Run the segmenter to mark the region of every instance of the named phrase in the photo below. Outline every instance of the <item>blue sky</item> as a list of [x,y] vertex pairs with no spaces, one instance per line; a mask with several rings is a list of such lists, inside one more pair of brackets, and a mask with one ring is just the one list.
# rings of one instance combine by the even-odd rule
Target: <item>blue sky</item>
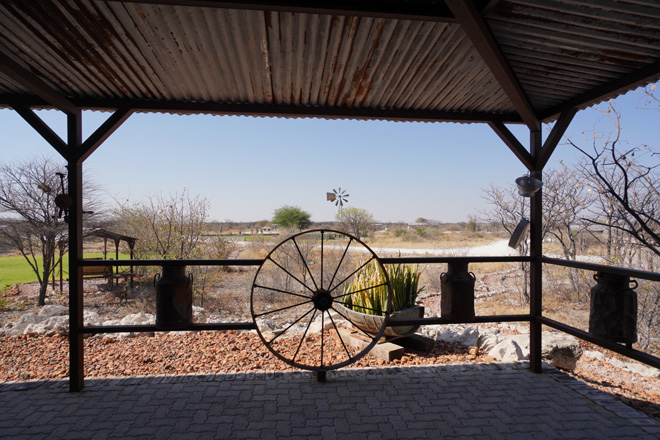
[[[359,121],[291,120],[286,119],[192,115],[134,114],[84,163],[85,176],[103,186],[110,207],[117,200],[139,202],[146,194],[167,194],[187,188],[191,194],[209,198],[211,220],[253,221],[272,218],[273,211],[283,205],[296,205],[311,213],[314,221],[333,220],[337,208],[325,199],[325,193],[340,186],[350,193],[348,205],[368,209],[378,221],[414,221],[418,216],[448,222],[462,221],[484,210],[483,191],[489,184],[508,185],[527,171],[486,124],[406,123]],[[38,154],[56,156],[56,152],[25,122],[13,111],[0,109],[0,149],[3,162],[22,160]],[[658,148],[660,112],[638,109],[642,95],[632,92],[614,101],[622,114],[623,137],[632,145],[647,144]],[[592,108],[579,112],[566,134],[582,143],[588,139],[581,131],[590,132],[594,126],[611,129],[602,119],[604,115]],[[57,111],[43,111],[38,114],[65,139],[65,117]],[[578,157],[577,151],[561,142],[548,167],[556,166],[560,159],[570,164]],[[83,116],[84,135],[89,135],[110,113],[85,112]],[[522,126],[510,126],[512,130],[526,146],[528,132]]]

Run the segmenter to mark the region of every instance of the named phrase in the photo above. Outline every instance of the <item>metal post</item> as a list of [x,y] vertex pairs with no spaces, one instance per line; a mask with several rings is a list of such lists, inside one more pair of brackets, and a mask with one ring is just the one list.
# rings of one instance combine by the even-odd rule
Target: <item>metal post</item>
[[78,264],[82,259],[82,160],[77,159],[77,153],[82,143],[81,112],[67,115],[68,143],[68,190],[73,203],[69,211],[69,320],[70,370],[69,374],[70,382],[70,392],[81,391],[84,386],[84,355],[83,334],[79,331],[83,325],[83,283],[82,270]]
[[[532,318],[530,325],[530,370],[535,373],[542,373],[542,326],[540,321],[542,314],[542,263],[541,258],[543,253],[542,244],[543,211],[542,204],[542,188],[530,198],[530,255],[532,259],[530,266],[530,314]],[[530,151],[533,157],[537,157],[541,150],[542,144],[541,130],[530,132]],[[531,172],[532,177],[542,180],[542,169]]]

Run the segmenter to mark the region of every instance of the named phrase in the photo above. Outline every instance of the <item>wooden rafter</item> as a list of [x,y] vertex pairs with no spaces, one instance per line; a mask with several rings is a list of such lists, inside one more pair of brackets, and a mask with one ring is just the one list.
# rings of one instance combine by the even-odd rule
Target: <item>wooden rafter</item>
[[79,148],[76,159],[80,161],[84,161],[90,155],[117,129],[121,126],[126,119],[134,112],[131,109],[123,108],[116,111],[92,134],[85,140]]
[[77,111],[77,107],[73,103],[46,84],[45,82],[29,71],[21,66],[8,56],[0,52],[0,71],[6,75],[15,82],[20,84],[34,94],[53,106],[69,114],[73,114]]
[[543,145],[538,155],[535,159],[536,164],[535,167],[538,171],[544,168],[572,120],[577,111],[573,109],[570,110],[561,114]]
[[15,104],[11,107],[50,144],[62,157],[67,158],[67,144],[38,116],[29,108],[17,104]]
[[490,121],[489,125],[493,130],[511,150],[516,156],[530,172],[535,170],[536,163],[534,158],[503,123],[495,121]]
[[471,0],[445,0],[447,4],[480,55],[528,127],[533,131],[540,130],[540,122],[530,102],[524,92],[485,21]]

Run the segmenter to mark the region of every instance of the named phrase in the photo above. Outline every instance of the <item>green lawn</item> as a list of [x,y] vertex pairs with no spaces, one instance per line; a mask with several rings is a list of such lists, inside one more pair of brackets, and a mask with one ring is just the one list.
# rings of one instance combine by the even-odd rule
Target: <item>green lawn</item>
[[[4,293],[7,288],[15,284],[39,281],[31,267],[27,262],[23,256],[8,256],[6,257],[0,257],[0,294]],[[63,265],[64,269],[63,276],[66,280],[68,276],[68,255],[64,255],[63,260]],[[102,253],[90,253],[84,254],[84,258],[102,258]],[[129,259],[129,254],[120,254],[120,259]],[[59,269],[57,269],[56,278],[59,278]],[[41,257],[38,260],[41,268]]]

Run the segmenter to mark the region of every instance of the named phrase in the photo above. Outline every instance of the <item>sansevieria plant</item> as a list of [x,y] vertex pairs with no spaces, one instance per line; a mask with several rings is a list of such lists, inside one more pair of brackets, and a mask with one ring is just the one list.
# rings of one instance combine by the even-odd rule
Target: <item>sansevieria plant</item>
[[[344,306],[357,312],[374,315],[384,315],[387,303],[387,289],[382,271],[376,261],[371,262],[358,271],[350,284],[346,285],[343,291],[342,302]],[[423,270],[420,271],[418,265],[399,264],[390,266],[386,271],[392,288],[392,312],[415,306],[416,297],[423,291],[424,287],[419,287],[419,279]]]

